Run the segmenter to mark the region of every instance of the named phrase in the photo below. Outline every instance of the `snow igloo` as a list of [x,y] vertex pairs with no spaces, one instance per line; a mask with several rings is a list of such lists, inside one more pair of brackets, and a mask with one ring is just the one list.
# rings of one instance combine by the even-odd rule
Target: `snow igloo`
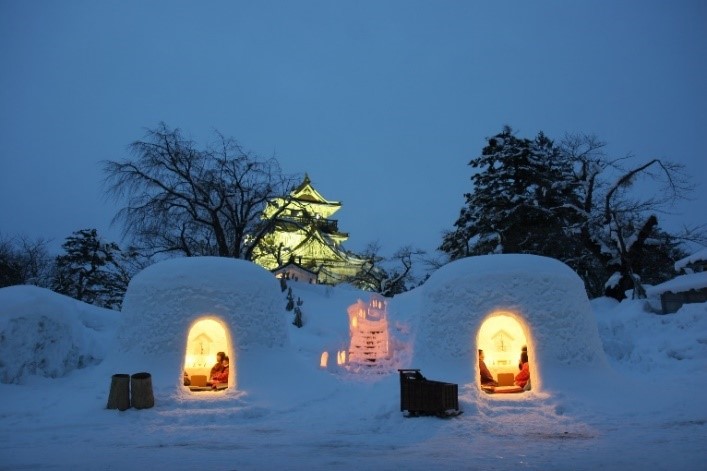
[[[224,352],[229,358],[228,390],[232,391],[248,383],[247,372],[256,372],[260,366],[259,355],[285,345],[287,337],[285,319],[282,313],[282,298],[277,280],[265,269],[244,260],[214,257],[192,257],[167,260],[148,267],[131,280],[123,302],[123,324],[119,334],[123,355],[135,368],[152,373],[154,383],[176,384],[188,391],[197,391],[195,385],[210,389],[204,382],[216,360],[217,352]],[[185,373],[195,381],[189,389],[184,385]]]
[[527,349],[530,369],[530,384],[533,391],[562,389],[564,382],[587,376],[591,372],[606,371],[607,365],[597,327],[582,280],[570,267],[557,260],[541,256],[508,254],[471,257],[452,262],[435,272],[423,287],[418,329],[413,360],[416,367],[449,377],[460,383],[480,383],[479,349],[484,351],[486,364],[496,379],[505,379],[518,373],[520,356],[523,349]]

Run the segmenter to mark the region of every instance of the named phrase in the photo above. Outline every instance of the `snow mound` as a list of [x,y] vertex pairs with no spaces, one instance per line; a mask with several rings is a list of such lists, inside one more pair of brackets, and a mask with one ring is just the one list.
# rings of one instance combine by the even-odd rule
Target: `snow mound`
[[93,306],[43,288],[22,285],[0,288],[0,382],[22,384],[29,375],[34,375],[55,378],[66,376],[74,370],[100,363],[107,353],[105,346],[114,338],[120,315],[115,311]]
[[620,303],[603,304],[601,298],[592,302],[595,308],[599,328],[605,351],[615,368],[624,373],[641,375],[655,371],[662,380],[669,380],[671,376],[700,371],[707,371],[707,303],[684,304],[676,314],[661,315],[645,312],[643,300],[625,300]]
[[604,369],[607,365],[597,327],[583,283],[577,274],[565,264],[554,259],[531,255],[490,255],[459,260],[442,267],[425,283],[420,307],[419,330],[415,344],[415,364],[423,368],[429,365],[436,370],[441,370],[463,382],[478,378],[477,353],[478,335],[483,322],[501,312],[517,320],[522,326],[526,338],[531,365],[531,378],[534,391],[542,386],[553,387],[566,382],[561,377],[566,370],[591,368]]
[[[224,328],[228,346],[224,350],[231,359],[231,369],[237,373],[229,375],[229,385],[242,384],[249,384],[269,370],[267,365],[263,365],[264,358],[273,358],[262,350],[280,349],[288,344],[284,299],[277,281],[270,272],[248,261],[215,257],[193,257],[167,260],[148,267],[132,279],[123,302],[123,322],[120,328],[121,363],[115,367],[125,371],[148,371],[153,373],[153,383],[158,387],[168,384],[181,384],[190,329],[199,321],[206,319],[214,320]],[[229,388],[228,394],[232,394],[235,388]]]
[[133,278],[126,293],[123,305],[124,322],[120,337],[123,346],[129,349],[139,346],[144,353],[156,353],[166,350],[174,351],[180,349],[185,340],[188,327],[199,317],[209,314],[223,319],[232,330],[232,335],[239,348],[258,346],[272,347],[285,345],[287,337],[282,311],[283,307],[279,285],[271,273],[250,262],[236,259],[212,257],[192,257],[167,260],[148,267]]

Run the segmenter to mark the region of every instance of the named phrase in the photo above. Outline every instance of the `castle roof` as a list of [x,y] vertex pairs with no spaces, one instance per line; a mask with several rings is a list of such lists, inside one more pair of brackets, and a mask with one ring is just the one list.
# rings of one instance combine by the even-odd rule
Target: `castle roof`
[[341,202],[335,201],[330,201],[324,198],[318,191],[313,188],[309,177],[306,173],[301,184],[291,192],[292,197],[298,200],[333,206],[341,207]]

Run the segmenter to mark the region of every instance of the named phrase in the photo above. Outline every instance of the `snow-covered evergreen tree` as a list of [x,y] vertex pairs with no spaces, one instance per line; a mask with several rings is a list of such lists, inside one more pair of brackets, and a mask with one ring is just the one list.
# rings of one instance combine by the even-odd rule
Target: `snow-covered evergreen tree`
[[565,246],[571,245],[571,233],[568,229],[574,226],[578,218],[572,176],[572,166],[550,139],[541,133],[533,140],[516,137],[510,127],[505,127],[502,132],[489,139],[480,156],[471,160],[469,165],[477,171],[472,175],[473,191],[465,195],[466,203],[455,223],[455,230],[445,235],[440,249],[449,254],[452,259],[473,255],[497,253],[529,253],[560,257]]
[[[591,296],[605,294],[622,300],[628,290],[641,297],[643,282],[658,283],[672,276],[668,267],[683,255],[675,237],[660,228],[655,213],[665,203],[683,197],[689,188],[679,166],[656,158],[628,171],[620,166],[621,159],[608,159],[602,152],[603,144],[591,136],[568,136],[558,147],[541,132],[532,140],[517,137],[508,126],[502,132],[489,139],[480,156],[469,163],[477,171],[472,175],[473,191],[465,195],[466,202],[455,225],[455,229],[446,234],[440,247],[451,259],[493,253],[529,253],[557,258],[568,264],[582,277]],[[638,176],[648,177],[652,182],[665,182],[665,189],[656,196],[635,199],[628,193]]]
[[294,299],[291,286],[287,290],[287,296],[286,294],[287,303],[285,309],[288,311],[294,310],[293,309],[295,305],[294,302]]
[[67,238],[62,247],[65,253],[56,257],[55,271],[52,288],[55,291],[85,302],[113,309],[119,309],[121,305],[123,296],[130,278],[130,273],[121,262],[126,256],[115,243],[102,241],[98,235],[96,229],[83,229],[75,232]]
[[293,323],[296,327],[301,328],[303,325],[303,320],[301,308],[303,302],[299,297],[294,308],[294,318]]

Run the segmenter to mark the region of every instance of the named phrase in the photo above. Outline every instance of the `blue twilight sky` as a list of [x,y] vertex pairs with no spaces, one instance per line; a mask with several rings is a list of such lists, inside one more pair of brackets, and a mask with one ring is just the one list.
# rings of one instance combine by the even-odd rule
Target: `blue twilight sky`
[[287,173],[308,173],[323,197],[344,203],[338,217],[340,229],[351,234],[346,247],[355,251],[378,239],[387,254],[408,243],[431,251],[440,243],[442,230],[451,228],[463,203],[463,193],[471,190],[469,159],[479,154],[487,138],[509,123],[523,137],[532,137],[540,130],[558,140],[567,132],[591,132],[607,142],[610,155],[636,154],[637,162],[658,156],[685,163],[697,186],[694,202],[680,205],[664,221],[667,227],[706,221],[705,198],[707,115],[707,1],[600,0],[586,1],[256,1],[0,1],[0,234],[52,238],[58,247],[72,231],[95,226],[107,239],[119,241],[120,228],[109,226],[117,207],[102,196],[100,160],[127,158],[127,145],[162,120],[202,143],[214,128],[261,155],[275,155]]

